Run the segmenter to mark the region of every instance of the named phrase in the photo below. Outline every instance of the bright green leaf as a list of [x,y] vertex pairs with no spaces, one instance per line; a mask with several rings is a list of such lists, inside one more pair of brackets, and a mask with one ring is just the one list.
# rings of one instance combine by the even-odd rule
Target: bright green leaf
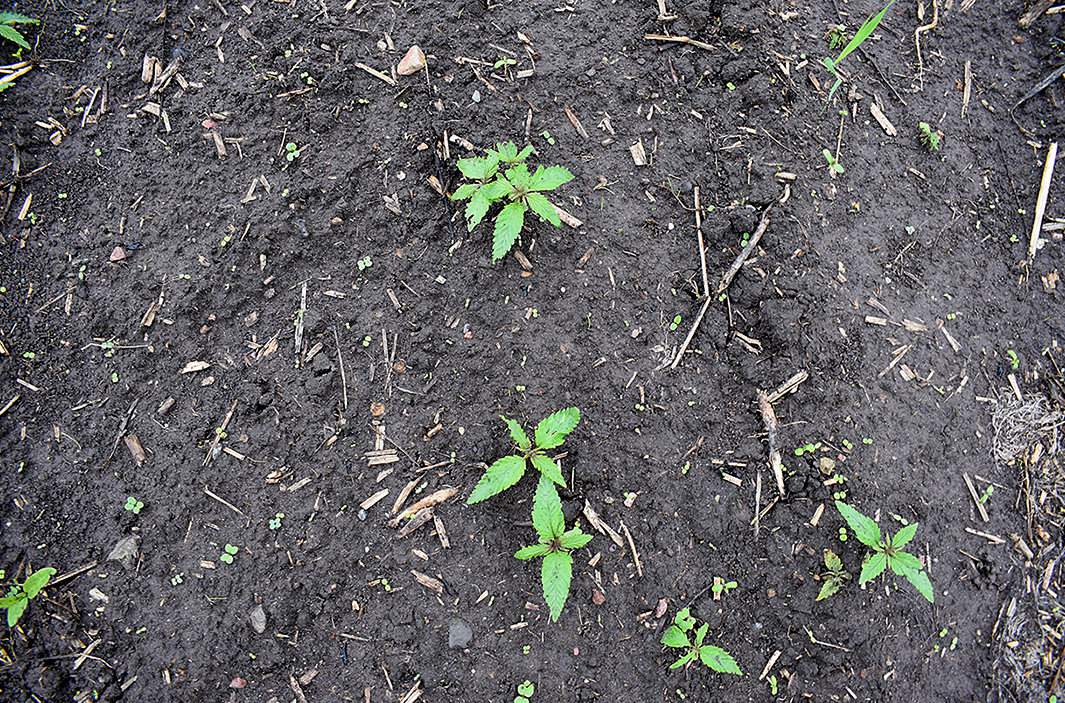
[[551,615],[551,620],[557,622],[568,596],[572,575],[572,556],[566,552],[560,551],[551,553],[545,556],[542,561],[541,577],[544,597],[549,607]]
[[531,192],[526,195],[526,200],[531,209],[541,218],[556,227],[561,227],[561,219],[554,205],[544,196],[539,193]]
[[854,508],[841,501],[836,501],[835,505],[842,516],[853,531],[860,542],[873,549],[879,548],[881,536],[879,527],[875,521],[861,513]]
[[696,658],[698,652],[694,651],[690,651],[683,655],[670,665],[670,671],[684,666]]
[[824,581],[816,599],[817,602],[828,598],[837,593],[840,589],[841,583],[837,579],[829,578]]
[[675,625],[671,625],[665,632],[661,638],[660,643],[667,647],[676,648],[691,648],[691,643],[686,633]]
[[523,227],[525,206],[520,200],[506,204],[496,217],[493,238],[492,258],[493,262],[499,261],[511,250]]
[[539,479],[533,501],[532,516],[533,527],[539,536],[542,542],[548,542],[561,536],[564,531],[564,516],[560,499],[553,483],[547,476],[541,475]]
[[575,407],[569,407],[553,413],[540,421],[535,430],[535,438],[536,446],[540,449],[552,449],[561,445],[566,437],[574,430],[581,418],[580,410]]
[[485,198],[492,202],[499,200],[513,192],[513,188],[509,182],[503,178],[498,178],[486,184],[481,189]]
[[697,647],[701,647],[704,642],[709,629],[709,623],[704,622],[702,625],[700,625],[696,632],[695,645]]
[[475,504],[496,495],[517,483],[523,475],[526,465],[524,457],[515,455],[510,455],[495,461],[486,471],[467,500],[467,504]]
[[[21,33],[13,27],[5,24],[0,24],[0,36],[12,42],[25,49],[31,49],[30,45]],[[9,609],[9,617],[11,611]]]
[[929,578],[924,571],[906,571],[903,575],[929,603],[934,603],[934,590]]
[[7,608],[7,622],[10,627],[14,627],[17,623],[28,605],[29,601],[28,598],[21,598]]
[[450,197],[451,200],[466,200],[472,197],[478,189],[478,184],[464,184],[455,190]]
[[483,181],[494,176],[498,169],[498,159],[491,155],[484,157],[474,157],[457,160],[457,166],[465,178],[472,180]]
[[878,13],[867,18],[839,55],[833,62],[833,66],[838,66],[848,55],[854,51],[873,33],[895,1],[896,0],[890,0]]
[[862,568],[859,579],[859,584],[862,585],[878,577],[884,570],[887,565],[887,556],[882,552],[876,552],[866,561]]
[[532,176],[529,182],[529,189],[535,191],[549,191],[554,190],[572,180],[574,176],[569,170],[561,166],[554,166],[546,167],[538,166],[535,172]]
[[528,188],[531,180],[531,175],[526,164],[518,163],[506,170],[504,176],[515,188]]
[[905,575],[905,571],[920,571],[922,567],[920,560],[915,555],[902,551],[893,553],[889,558],[889,564],[894,572],[899,575]]
[[522,427],[515,421],[504,416],[500,417],[506,424],[512,439],[521,451],[526,452],[530,450],[532,446],[531,441]]
[[489,153],[495,155],[500,161],[509,162],[516,160],[518,155],[518,150],[516,145],[513,142],[497,143],[494,150],[489,150]]
[[579,549],[584,547],[593,539],[593,535],[584,533],[578,528],[573,528],[562,535],[560,539],[560,544],[563,548],[571,550]]
[[674,624],[681,628],[682,630],[687,631],[693,628],[696,621],[694,617],[690,615],[690,609],[686,607],[677,612],[674,619]]
[[831,571],[841,571],[843,568],[842,560],[830,549],[825,549],[823,555],[825,566]]
[[533,151],[533,147],[530,143],[520,151],[515,158],[516,161],[525,161],[528,157]]
[[33,598],[45,587],[52,577],[56,573],[56,569],[50,567],[37,570],[27,577],[23,585],[23,588],[29,598]]
[[912,523],[899,530],[892,538],[891,543],[893,548],[900,549],[906,546],[913,539],[918,528],[918,523]]
[[699,655],[700,659],[704,665],[718,672],[742,676],[742,671],[732,656],[725,650],[719,647],[711,645],[705,645],[699,648]]
[[534,467],[556,484],[566,488],[566,483],[557,462],[553,459],[544,455],[538,454],[534,454],[531,458]]
[[544,544],[537,544],[524,547],[518,550],[513,556],[520,560],[528,560],[545,556],[551,552],[550,545]]
[[16,12],[6,11],[4,12],[0,12],[0,24],[10,25],[13,24],[40,24],[39,20],[21,14]]
[[470,232],[484,219],[491,205],[491,201],[485,196],[484,192],[485,188],[482,187],[475,192],[467,204],[464,215],[467,221],[467,227]]

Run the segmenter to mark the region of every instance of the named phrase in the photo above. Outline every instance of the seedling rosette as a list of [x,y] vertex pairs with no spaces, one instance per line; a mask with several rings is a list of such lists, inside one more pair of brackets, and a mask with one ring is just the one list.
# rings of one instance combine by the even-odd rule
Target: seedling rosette
[[16,625],[31,601],[41,592],[55,574],[57,569],[47,567],[30,573],[22,583],[15,583],[8,591],[5,597],[0,598],[0,609],[5,609],[8,626],[12,628]]
[[919,558],[902,550],[914,537],[919,525],[914,523],[905,526],[893,535],[883,535],[877,522],[845,503],[836,500],[836,507],[859,541],[873,551],[863,563],[859,578],[860,586],[880,576],[888,568],[897,575],[906,579],[930,603],[934,603],[934,592],[932,584]]
[[665,632],[659,642],[667,647],[684,651],[670,666],[671,670],[688,666],[697,661],[714,671],[740,676],[744,674],[731,654],[722,648],[705,642],[710,624],[705,622],[696,627],[698,621],[690,614],[689,608],[684,608],[677,613],[672,624]]

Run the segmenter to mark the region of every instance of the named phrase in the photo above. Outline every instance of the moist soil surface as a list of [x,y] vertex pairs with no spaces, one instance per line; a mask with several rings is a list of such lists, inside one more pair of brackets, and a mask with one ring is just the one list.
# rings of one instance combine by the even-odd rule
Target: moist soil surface
[[[1056,526],[1033,535],[1023,504],[1023,472],[992,454],[994,410],[1017,392],[1061,403],[1051,379],[1065,320],[1056,277],[1065,256],[1052,234],[1029,266],[1026,250],[1047,144],[1062,132],[1061,81],[1010,109],[1061,61],[1062,13],[1019,27],[1020,1],[899,4],[865,45],[842,64],[849,80],[829,99],[828,28],[841,23],[853,34],[873,2],[665,2],[676,18],[660,21],[655,2],[266,2],[20,3],[42,26],[26,28],[34,68],[0,96],[6,210],[0,268],[0,482],[4,498],[0,559],[9,579],[49,565],[61,576],[3,636],[2,698],[14,701],[511,701],[523,679],[537,684],[533,701],[926,701],[1029,700],[995,681],[1001,608],[1043,577],[1009,539],[1013,533],[1038,553],[1062,548]],[[500,413],[527,425],[569,404],[584,414],[562,449],[564,512],[596,537],[576,554],[572,590],[559,622],[550,623],[535,565],[511,557],[530,540],[531,477],[486,504],[464,504],[487,464],[512,450]],[[582,224],[559,229],[529,220],[515,256],[491,263],[490,222],[468,233],[460,211],[437,191],[458,187],[457,160],[505,139],[536,146],[535,163],[567,165],[577,177],[552,197]],[[913,545],[935,585],[935,605],[891,574],[858,588],[863,549],[832,506],[837,492],[890,530],[919,521]],[[676,657],[658,643],[673,614],[687,604],[747,675],[667,667]],[[693,204],[697,187],[711,290],[767,212],[765,233],[721,299],[716,295],[677,368],[670,366],[702,306],[703,284]],[[779,496],[756,396],[805,371],[805,380],[775,403],[786,490]],[[413,481],[403,504],[454,487],[428,523],[401,537],[391,511]],[[836,551],[854,576],[834,598],[817,603],[824,548]],[[425,49],[428,70],[400,77],[392,69],[412,43]],[[1065,216],[1061,175],[1050,186],[1047,222]],[[918,139],[921,120],[942,132],[942,148],[932,153]],[[646,34],[692,36],[698,45],[646,39]],[[717,599],[707,587],[718,577],[737,584]],[[962,475],[987,499],[985,523]],[[586,506],[621,539],[590,526]],[[845,170],[834,175],[821,151],[828,148]],[[870,112],[875,103],[894,127],[888,132]],[[642,145],[648,164],[636,166],[630,145]],[[1045,668],[1040,692],[1061,682]]]

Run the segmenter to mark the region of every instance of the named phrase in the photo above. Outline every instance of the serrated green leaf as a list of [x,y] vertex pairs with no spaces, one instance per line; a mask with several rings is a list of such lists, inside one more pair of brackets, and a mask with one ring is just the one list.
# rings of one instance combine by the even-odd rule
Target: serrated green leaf
[[865,562],[862,568],[859,579],[859,584],[863,585],[879,576],[884,570],[887,565],[887,556],[882,552],[876,552]]
[[534,147],[530,144],[524,147],[517,155],[515,158],[516,161],[525,161],[528,157],[533,151]]
[[493,238],[492,258],[493,262],[499,261],[510,251],[522,230],[524,221],[525,205],[519,201],[508,203],[496,217]]
[[494,496],[517,483],[523,475],[526,465],[524,457],[515,455],[510,455],[495,461],[486,471],[467,500],[467,504],[471,505],[485,500]]
[[675,625],[671,625],[664,633],[660,639],[660,643],[667,647],[676,648],[682,648],[686,649],[691,647],[691,643],[686,633]]
[[902,528],[892,537],[891,542],[892,547],[896,549],[900,549],[906,546],[914,537],[918,528],[918,523],[913,523]]
[[569,170],[561,166],[554,166],[546,167],[538,166],[535,172],[532,176],[529,182],[529,189],[533,191],[549,191],[554,190],[572,180],[574,176]]
[[684,666],[695,659],[697,655],[697,651],[690,651],[683,655],[670,665],[670,670],[674,670]]
[[528,189],[531,179],[531,175],[526,164],[518,163],[506,170],[504,175],[507,181],[511,183],[516,189]]
[[26,578],[23,584],[23,588],[29,598],[34,598],[47,584],[56,572],[56,568],[48,567],[36,571]]
[[500,416],[507,426],[511,437],[520,450],[526,452],[531,449],[532,443],[524,429],[515,421],[504,416]]
[[840,590],[841,582],[833,578],[829,578],[824,581],[816,599],[816,601],[821,601],[835,595]]
[[5,24],[0,24],[0,36],[12,42],[25,49],[31,49],[30,45],[24,37],[22,33],[13,27]]
[[899,575],[903,575],[907,571],[920,571],[922,567],[919,558],[912,554],[900,551],[893,554],[887,559],[892,571]]
[[709,623],[704,622],[696,631],[695,644],[696,647],[701,647],[704,642],[709,629]]
[[533,501],[532,516],[533,527],[539,536],[542,542],[549,542],[561,536],[564,531],[564,516],[560,499],[553,483],[548,477],[541,475],[539,479]]
[[725,650],[719,647],[712,645],[705,645],[699,648],[699,655],[700,659],[704,665],[718,672],[742,676],[742,671],[732,656]]
[[7,622],[10,627],[14,627],[17,623],[26,609],[29,602],[28,598],[21,598],[7,608]]
[[11,24],[40,24],[40,20],[29,17],[16,12],[9,11],[0,12],[0,24],[10,25]]
[[870,518],[861,513],[851,506],[841,501],[836,501],[835,506],[855,534],[858,540],[870,548],[877,549],[880,545],[881,536],[878,524]]
[[517,158],[518,152],[517,146],[512,142],[506,142],[502,143],[497,143],[494,150],[490,150],[489,152],[497,156],[502,161],[508,162]]
[[551,550],[550,545],[544,544],[537,544],[524,547],[515,552],[514,557],[520,560],[529,560],[535,558],[546,556]]
[[492,177],[498,171],[499,159],[491,154],[485,157],[474,157],[459,159],[456,164],[463,176],[470,180],[484,181]]
[[674,624],[681,628],[683,631],[687,631],[693,628],[696,621],[694,617],[690,615],[690,609],[686,607],[677,612],[674,619]]
[[479,187],[477,184],[463,184],[452,193],[450,197],[451,200],[466,200],[472,197],[477,191]]
[[575,429],[581,418],[580,410],[575,407],[569,407],[555,412],[541,420],[536,427],[534,434],[536,446],[540,449],[552,449],[560,446],[568,435]]
[[482,187],[475,192],[467,204],[464,215],[467,221],[467,227],[470,232],[483,220],[491,205],[491,201],[484,195],[484,188]]
[[486,184],[482,187],[484,197],[491,202],[497,201],[513,192],[513,188],[510,183],[503,178],[498,178]]
[[905,572],[903,575],[929,603],[934,603],[934,590],[929,578],[924,571],[917,571],[911,570]]
[[824,563],[827,569],[831,571],[841,571],[843,568],[842,560],[830,549],[825,549],[823,553]]
[[534,467],[556,484],[566,488],[565,481],[558,463],[553,459],[541,454],[534,454],[531,458]]
[[575,527],[562,535],[560,539],[560,544],[563,548],[571,550],[579,549],[584,547],[593,539],[593,535],[584,533],[580,529]]
[[561,219],[553,204],[541,193],[531,192],[526,195],[526,200],[531,209],[542,219],[557,227],[561,227]]
[[572,558],[570,553],[560,551],[550,553],[543,558],[542,563],[541,575],[544,597],[549,607],[551,615],[551,620],[557,622],[568,596],[572,577]]

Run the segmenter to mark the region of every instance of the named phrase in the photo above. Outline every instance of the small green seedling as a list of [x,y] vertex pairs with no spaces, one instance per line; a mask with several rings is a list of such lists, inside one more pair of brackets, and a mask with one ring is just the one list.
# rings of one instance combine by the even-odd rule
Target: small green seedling
[[1008,349],[1006,353],[1010,366],[1011,370],[1015,371],[1019,369],[1020,361],[1018,353],[1013,349]]
[[[684,650],[683,654],[669,666],[671,670],[687,666],[697,660],[714,671],[741,676],[744,674],[730,653],[719,647],[704,643],[710,625],[705,622],[696,629],[696,620],[690,613],[689,608],[684,608],[677,613],[672,624],[661,637],[661,643],[667,647]],[[688,637],[694,629],[694,642]]]
[[23,34],[15,27],[18,25],[39,25],[41,21],[15,12],[6,11],[8,12],[0,12],[0,37],[11,41],[22,49],[30,49],[31,47]]
[[125,510],[131,512],[136,515],[140,513],[144,506],[143,502],[132,496],[129,496],[123,506]]
[[895,574],[904,578],[930,603],[934,603],[934,594],[933,587],[918,557],[902,550],[914,537],[919,526],[916,522],[904,527],[893,536],[882,537],[880,527],[875,521],[849,505],[837,500],[835,506],[860,542],[874,551],[864,562],[859,578],[859,585],[863,585],[881,575],[888,566]]
[[829,149],[825,148],[822,153],[828,165],[830,172],[834,175],[844,174],[845,168],[841,165],[833,154]]
[[535,692],[535,686],[530,680],[525,680],[516,686],[517,695],[514,699],[513,703],[530,703],[531,698]]
[[359,271],[362,272],[372,267],[373,263],[371,257],[368,255],[366,255],[357,260],[357,266]]
[[885,6],[877,13],[867,18],[843,49],[836,59],[826,57],[822,60],[822,64],[835,80],[829,92],[828,98],[831,99],[842,83],[842,78],[838,72],[838,68],[845,58],[860,47],[869,37],[873,33],[896,0],[889,0]]
[[716,578],[712,586],[711,585],[711,590],[714,595],[718,596],[724,593],[725,594],[738,587],[738,583],[733,580],[727,582],[720,578]]
[[831,549],[825,549],[823,555],[826,572],[821,575],[822,586],[816,600],[819,601],[824,600],[836,594],[842,587],[845,581],[851,578],[850,573],[846,571],[841,559]]
[[295,142],[288,142],[285,146],[285,157],[288,162],[291,162],[299,158],[301,153],[299,148]]
[[828,44],[828,48],[833,51],[844,45],[847,39],[845,26],[841,24],[831,24],[828,28],[825,34]]
[[494,219],[492,262],[500,261],[510,250],[523,230],[525,214],[530,210],[556,227],[561,227],[561,218],[554,205],[544,196],[545,192],[553,191],[575,178],[569,170],[561,166],[537,167],[533,173],[524,162],[533,151],[531,144],[520,151],[513,142],[499,143],[483,157],[460,159],[456,164],[469,183],[462,184],[451,196],[451,200],[467,200],[465,215],[469,232],[473,230],[485,217],[495,203],[504,203]]
[[549,607],[551,620],[557,622],[568,596],[571,582],[573,561],[571,551],[582,548],[591,541],[592,535],[584,533],[576,526],[569,530],[565,530],[565,520],[560,499],[552,479],[545,474],[541,474],[533,500],[532,523],[539,537],[539,543],[521,548],[514,554],[515,558],[523,561],[541,557],[541,579],[544,598]]
[[219,560],[227,564],[231,564],[234,562],[234,558],[240,549],[236,546],[228,543],[224,547],[223,553],[219,556]]
[[173,575],[170,579],[171,585],[175,587],[183,583],[184,577],[184,572]]
[[978,500],[980,504],[987,504],[990,500],[993,494],[994,490],[994,485],[988,485],[980,495]]
[[285,516],[284,512],[277,512],[273,518],[268,521],[268,526],[270,530],[274,531],[280,529]]
[[521,453],[505,456],[490,465],[468,498],[467,504],[474,504],[492,497],[516,484],[523,477],[528,461],[544,476],[560,486],[565,487],[566,483],[558,463],[546,455],[545,451],[558,448],[575,428],[581,419],[580,410],[574,406],[554,412],[539,422],[534,431],[535,445],[520,425],[514,420],[501,416],[508,428],[511,437]]
[[675,315],[670,324],[670,331],[676,331],[682,323],[682,316],[679,314]]
[[940,131],[932,128],[930,124],[922,121],[918,125],[920,143],[930,152],[937,152],[941,147],[942,136]]
[[56,572],[55,568],[48,567],[38,570],[27,575],[26,579],[20,583],[16,582],[8,589],[6,596],[0,599],[0,609],[7,610],[7,622],[10,628],[16,625],[28,606],[30,601],[37,597]]

